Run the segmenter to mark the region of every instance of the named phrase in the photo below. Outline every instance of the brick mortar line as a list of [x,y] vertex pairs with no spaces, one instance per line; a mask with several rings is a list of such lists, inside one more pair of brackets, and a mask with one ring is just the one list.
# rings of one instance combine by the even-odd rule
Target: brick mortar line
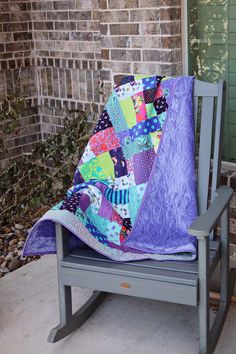
[[[26,135],[21,135],[13,137],[11,137],[5,140],[8,142],[9,141],[14,141],[16,139],[26,137],[31,135],[32,134],[36,134],[41,132],[39,131],[35,131],[37,132],[30,133]],[[38,126],[39,128],[41,123],[39,121],[38,123],[28,124],[24,126],[18,128],[22,129],[20,128],[25,129],[27,127],[35,127]],[[34,117],[34,115],[30,116],[29,116],[26,118],[30,117]]]
[[[119,24],[123,25],[132,24],[152,24],[173,23],[181,23],[181,20],[161,20],[163,19],[158,20],[154,19],[156,20],[148,21],[113,21],[105,22],[99,21],[99,24],[104,25],[115,25]],[[22,22],[24,21],[5,22],[2,24],[7,24],[30,23],[34,24],[35,23],[40,23],[44,24],[48,22],[53,22],[53,24],[58,23],[68,23],[72,22],[78,24],[79,24],[83,21],[76,20],[72,21],[68,20],[56,21],[51,21],[40,20],[36,21],[28,21]],[[71,31],[79,31],[75,29],[66,30],[60,29],[62,30],[54,29],[37,29],[33,28],[33,29],[18,30],[10,31],[1,31],[0,33],[15,33],[39,31],[47,32],[56,31],[66,32]],[[80,30],[82,31],[99,32],[101,32],[98,30]],[[86,22],[88,21],[84,21],[82,22]],[[93,22],[95,21],[90,21]]]
[[[104,22],[100,21],[100,24],[105,25],[122,24],[144,24],[148,23],[152,24],[165,23],[171,23],[180,22],[182,21],[178,19],[174,20],[161,20],[163,19],[156,20],[155,18],[155,20],[133,21],[114,21]],[[80,22],[78,21],[77,21],[78,23]],[[66,20],[65,22],[67,22]]]
[[[28,135],[23,135],[17,136],[13,139],[11,138],[6,140],[9,141],[13,141],[19,138],[24,138],[29,137],[34,134],[39,134],[40,132],[40,130],[32,133],[26,134]],[[15,148],[20,147],[24,145],[31,144],[29,143],[21,145],[20,145],[13,147]],[[40,128],[40,123],[38,123],[34,125],[39,125]]]
[[[169,36],[167,37],[172,37],[172,35],[171,34],[165,35],[161,35],[161,36],[158,34],[143,34],[145,35],[139,34],[132,34],[126,35],[112,34],[108,34],[110,35],[105,35],[103,36],[111,38],[116,37],[114,38],[121,37],[136,37],[136,38],[140,36],[145,36],[149,37],[151,36],[156,38],[157,37],[164,37]],[[174,36],[181,36],[181,33],[173,35]],[[103,37],[102,38],[103,40]]]
[[[150,10],[150,11],[154,10],[169,9],[181,9],[181,6],[175,5],[170,5],[168,6],[162,6],[150,7],[128,8],[123,8],[113,9],[115,8],[109,9],[111,8],[105,9],[99,9],[100,14],[101,13],[112,12],[112,13],[119,12],[133,12],[131,11],[137,12],[146,11]],[[90,11],[89,9],[88,11]],[[48,10],[47,12],[49,12]]]
[[[43,99],[51,99],[57,101],[66,101],[70,102],[83,103],[88,104],[95,103],[99,105],[101,105],[101,103],[99,102],[90,101],[84,100],[80,100],[71,98],[67,98],[57,97],[55,99],[55,96],[45,96],[40,95],[40,98]],[[41,107],[45,107],[43,106],[38,106]],[[107,81],[108,83],[111,81]],[[54,108],[56,107],[52,107],[50,108]]]
[[[104,8],[100,8],[86,9],[82,9],[77,7],[74,9],[53,9],[55,8],[49,9],[44,9],[46,10],[41,9],[37,10],[33,9],[24,11],[23,10],[19,12],[34,12],[32,13],[39,12],[44,12],[42,13],[49,12],[72,12],[76,11],[83,12],[104,12],[127,11],[137,11],[158,9],[165,8],[181,8],[181,5],[158,5],[160,6],[144,7],[127,8],[109,8],[109,7],[105,9]],[[9,4],[9,2],[6,3]],[[25,1],[20,1],[23,2]],[[35,1],[38,2],[40,1]],[[61,0],[63,1],[65,0]]]
[[[172,51],[181,49],[181,47],[170,48],[154,47],[156,48],[150,47],[118,47],[120,48],[114,47],[101,47],[102,50],[120,50],[133,51],[150,50],[150,48],[153,52],[153,50],[157,51],[156,50],[168,52],[172,52]],[[98,52],[92,52],[84,51],[80,50],[79,52],[75,52],[70,50],[63,50],[59,49],[61,50],[56,50],[62,53],[68,52],[73,53],[100,53],[100,51]],[[80,58],[73,58],[73,60],[77,60]],[[82,42],[76,42],[79,44],[85,42],[80,41]],[[6,54],[9,53],[13,53],[11,52],[5,52]],[[102,61],[105,60],[110,60],[108,59],[102,59]],[[36,50],[40,50],[42,49],[36,48]],[[96,60],[94,59],[89,59],[92,60]],[[84,60],[86,59],[82,59],[80,60]],[[11,60],[13,60],[12,57]],[[67,59],[66,57],[65,59]]]
[[[177,34],[144,34],[132,35],[128,34],[126,35],[122,34],[118,36],[122,38],[129,37],[139,36],[146,37],[174,37],[181,36],[181,33]],[[63,31],[59,31],[59,33],[66,33],[70,34],[71,32],[86,33],[94,33],[93,31],[85,30],[73,30],[75,31],[67,30],[69,31],[63,30],[65,31],[61,30]],[[96,41],[91,41],[97,43],[101,41],[101,39],[103,39],[107,37],[108,38],[115,36],[117,35],[101,35],[101,38],[100,40]],[[33,41],[46,41],[50,39],[48,39],[36,39]],[[43,32],[50,33],[54,33],[55,31],[41,31]],[[70,41],[68,40],[60,40],[54,39],[56,40],[49,40],[52,41]],[[19,43],[16,41],[12,43]],[[97,31],[95,32],[99,33],[101,32]],[[6,43],[10,43],[8,42],[3,42]],[[38,31],[34,31],[34,33],[36,32]],[[58,31],[58,30],[56,31],[57,33]],[[21,32],[16,32],[19,33]],[[40,30],[39,32],[41,32]]]
[[[94,22],[102,24],[111,24],[115,23],[122,24],[134,24],[147,23],[166,22],[181,22],[181,19],[169,20],[161,19],[157,21],[155,20],[149,20],[137,21],[139,20],[133,21],[121,21],[117,22],[115,21],[111,21],[103,22],[99,20],[86,20],[72,19],[74,20],[68,19],[59,20],[53,19],[55,20],[46,20],[36,20],[18,21],[14,21],[9,23],[20,23],[45,23],[50,22],[57,23],[66,23],[70,22],[75,23],[87,22],[94,23]],[[9,22],[3,22],[1,23],[4,24],[8,24]]]
[[[148,50],[151,48],[147,48],[143,47],[142,48],[136,47],[118,47],[120,48],[115,47],[111,47],[107,48],[108,47],[103,48],[103,47],[100,49],[111,50],[118,50],[135,51],[139,51]],[[150,49],[155,51],[160,50],[158,51],[172,52],[173,50],[177,50],[181,49],[181,47],[175,48],[163,48],[155,47],[157,48],[152,48]],[[111,60],[109,59],[101,59],[104,60]]]
[[[40,29],[42,30],[33,30],[32,33],[39,32],[39,33],[43,32],[48,33],[60,32],[65,33],[75,32],[96,33],[100,33],[100,31],[84,30],[76,30],[78,29],[72,30],[60,30],[54,29],[50,30],[46,30]],[[148,36],[160,36],[160,34],[140,34],[136,33],[138,34],[121,34],[123,35],[115,34],[111,34],[107,35],[105,34],[101,34],[102,37],[106,37],[106,36],[110,37],[117,36],[121,37]],[[179,20],[175,20],[177,21],[160,21],[146,22],[142,22],[136,23],[132,22],[132,24],[144,24],[149,23],[153,24],[172,23],[178,23],[182,22]],[[24,33],[28,31],[15,31],[13,32],[0,32],[0,34],[2,33],[6,34],[17,33]],[[130,24],[130,22],[122,22],[117,23],[110,23],[110,25],[125,24]],[[173,34],[173,36],[181,35],[181,33],[177,34]],[[18,41],[13,41],[13,43],[18,43]],[[32,39],[30,39],[26,41],[32,41]],[[6,43],[10,43],[8,42],[4,42],[3,44]],[[168,36],[172,36],[170,33]],[[47,40],[45,39],[40,39],[43,40]],[[98,42],[100,41],[95,41]]]
[[[9,153],[12,150],[16,149],[21,148],[32,145],[32,144],[36,144],[42,141],[38,139],[37,140],[21,145],[16,146],[13,148],[12,149],[8,149]],[[24,153],[21,154],[12,156],[13,157],[5,158],[8,159],[13,159],[19,156],[22,156]],[[39,134],[41,132],[35,132],[37,133],[33,133],[35,134]]]
[[[152,61],[142,61],[132,60],[132,63],[144,63],[148,64],[152,63],[159,64],[171,65],[173,64],[182,63],[182,61],[167,63],[168,62]],[[131,61],[128,60],[115,60],[109,59],[111,60],[103,59],[102,61],[107,63],[108,62],[119,62],[126,63]]]
[[[40,22],[46,23],[47,22],[79,22],[100,23],[100,20],[93,20],[91,19],[87,20],[69,19],[58,20],[52,19],[54,20],[48,19],[47,18],[43,20],[38,19],[40,20],[35,19],[33,20],[30,19],[26,20],[16,20],[8,22],[2,21],[0,24],[11,24],[20,23],[24,24]],[[9,14],[9,12],[5,13],[4,14]],[[127,22],[129,23],[128,20]],[[22,13],[24,13],[23,11]],[[4,13],[0,13],[2,14]],[[38,11],[37,12],[38,14]]]

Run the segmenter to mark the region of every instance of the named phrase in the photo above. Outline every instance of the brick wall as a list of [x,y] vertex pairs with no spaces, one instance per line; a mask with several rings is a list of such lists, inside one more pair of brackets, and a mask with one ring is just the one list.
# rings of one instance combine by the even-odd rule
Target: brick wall
[[24,129],[17,129],[17,141],[12,135],[7,146],[11,149],[9,155],[3,157],[15,156],[29,149],[31,145],[41,137],[46,138],[49,134],[54,133],[62,127],[66,109],[79,109],[86,110],[91,118],[95,118],[102,109],[104,102],[109,94],[114,83],[119,81],[121,76],[132,73],[157,73],[174,75],[181,72],[180,0],[161,0],[157,1],[149,0],[62,0],[54,1],[50,0],[22,1],[11,0],[0,2],[0,37],[1,85],[0,90],[3,96],[17,91],[23,93],[27,100],[27,112],[32,114],[19,122]]
[[32,32],[38,71],[38,92],[43,138],[55,132],[63,122],[62,108],[78,108],[87,111],[89,115],[96,116],[101,111],[103,104],[110,92],[114,82],[118,82],[121,76],[132,73],[159,73],[172,75],[181,73],[181,50],[180,1],[163,0],[159,1],[115,0],[92,0],[88,1],[78,0],[40,1],[32,2]]
[[[121,76],[128,74],[147,73],[152,74],[159,73],[163,75],[175,75],[181,73],[181,0],[161,0],[157,1],[149,0],[105,0],[100,2],[101,44],[103,75],[103,79],[107,81],[111,78],[118,82]],[[108,84],[108,91],[111,89]]]
[[99,77],[101,66],[101,55],[100,32],[99,12],[97,0],[91,1],[60,0],[62,1],[42,1],[32,2],[32,31],[35,50],[35,58],[37,62],[38,80],[38,93],[40,112],[42,120],[41,126],[44,139],[48,134],[55,133],[63,123],[63,117],[66,115],[64,109],[77,109],[86,110],[89,115],[97,114],[100,110]]
[[30,147],[41,138],[39,117],[37,113],[37,88],[35,80],[36,70],[33,52],[34,44],[32,39],[31,26],[31,5],[29,1],[1,1],[0,4],[0,105],[6,96],[17,95],[22,94],[25,98],[25,109],[19,118],[16,122],[17,127],[15,131],[11,136],[7,136],[7,146],[10,152],[1,156],[1,164],[3,167],[9,157],[21,155],[23,152],[27,152]]

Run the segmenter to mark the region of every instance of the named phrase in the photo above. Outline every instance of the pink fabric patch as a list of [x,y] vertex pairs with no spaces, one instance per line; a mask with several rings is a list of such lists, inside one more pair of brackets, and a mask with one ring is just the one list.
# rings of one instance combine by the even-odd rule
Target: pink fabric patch
[[90,144],[91,148],[95,155],[99,155],[103,153],[119,147],[120,145],[119,141],[115,133],[115,132],[114,128],[107,128],[107,129],[100,131],[90,138]]
[[120,226],[121,225],[123,224],[123,220],[122,219],[117,212],[113,209],[111,219],[111,221],[117,222]]
[[146,107],[143,93],[140,92],[132,96],[132,100],[133,100],[134,107],[136,114],[136,121],[137,123],[147,119]]
[[127,170],[130,175],[133,171],[133,163],[132,159],[128,159],[127,161],[126,159]]

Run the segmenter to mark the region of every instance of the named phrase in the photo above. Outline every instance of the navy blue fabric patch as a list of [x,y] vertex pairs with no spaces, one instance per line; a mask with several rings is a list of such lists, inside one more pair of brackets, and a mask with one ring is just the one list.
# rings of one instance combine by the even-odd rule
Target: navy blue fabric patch
[[107,111],[105,110],[104,110],[101,115],[94,130],[93,134],[97,133],[98,132],[106,129],[110,127],[112,127],[112,123],[111,122]]
[[76,193],[71,197],[67,197],[63,202],[60,208],[60,210],[64,210],[65,209],[75,214],[77,208],[78,208],[81,195],[80,193]]
[[115,177],[120,177],[128,174],[127,168],[126,161],[123,155],[122,149],[119,146],[117,149],[113,149],[109,151],[110,155],[114,165]]

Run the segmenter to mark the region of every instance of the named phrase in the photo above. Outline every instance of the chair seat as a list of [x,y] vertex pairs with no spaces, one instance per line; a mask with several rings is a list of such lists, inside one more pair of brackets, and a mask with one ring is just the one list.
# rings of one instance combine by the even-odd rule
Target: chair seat
[[[195,306],[197,302],[198,274],[198,261],[186,262],[162,261],[147,260],[128,262],[117,262],[113,261],[91,249],[80,249],[72,252],[61,261],[61,270],[65,285],[73,285],[99,290],[124,294],[144,297],[180,303],[188,303]],[[218,241],[210,241],[210,255],[209,263],[211,272],[213,271],[219,259],[220,254]]]

